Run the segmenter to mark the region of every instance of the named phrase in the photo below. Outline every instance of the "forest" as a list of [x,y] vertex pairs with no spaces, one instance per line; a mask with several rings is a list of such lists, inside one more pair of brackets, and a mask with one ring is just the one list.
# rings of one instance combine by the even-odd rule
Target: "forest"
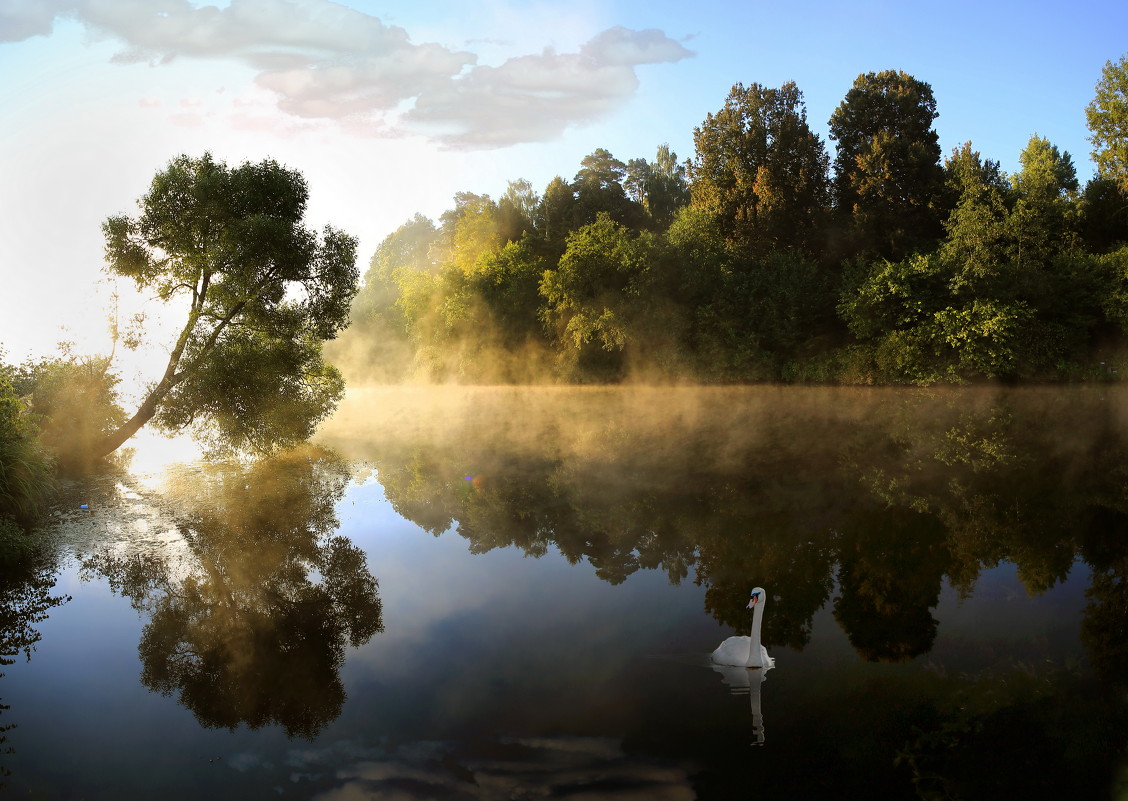
[[[866,385],[1116,381],[1128,345],[1128,60],[1106,63],[1086,112],[1096,173],[1082,188],[1071,156],[1035,133],[1011,176],[967,142],[942,159],[936,131],[937,105],[930,85],[898,70],[861,74],[828,121],[835,155],[810,128],[802,93],[793,82],[777,88],[738,84],[694,132],[695,154],[683,161],[664,144],[652,159],[620,160],[602,148],[585,157],[571,182],[556,176],[539,194],[527,180],[511,180],[500,199],[464,191],[437,222],[416,214],[380,243],[361,282],[354,238],[327,225],[319,234],[304,222],[308,191],[303,175],[270,159],[231,167],[209,155],[176,157],[156,175],[136,217],[112,216],[105,221],[107,271],[164,304],[180,297],[188,310],[163,376],[150,385],[132,417],[121,407],[112,357],[74,353],[8,366],[0,349],[0,561],[22,557],[33,544],[24,533],[40,517],[55,488],[55,473],[72,474],[102,462],[150,420],[165,432],[190,431],[214,453],[267,454],[303,442],[336,407],[347,383],[582,384],[685,384],[816,383]],[[142,333],[123,329],[114,336],[126,348]]]
[[539,194],[527,180],[511,180],[501,198],[461,191],[437,222],[417,213],[386,238],[375,252],[352,308],[351,325],[326,351],[353,383],[435,382],[490,383],[740,383],[773,382],[892,384],[1112,380],[1128,349],[1128,161],[1125,131],[1128,58],[1106,65],[1087,112],[1096,175],[1082,187],[1071,155],[1035,133],[1019,156],[1020,169],[1010,176],[969,141],[943,158],[936,131],[937,103],[929,84],[899,70],[861,74],[828,121],[834,152],[811,130],[800,88],[735,84],[722,106],[694,130],[694,157],[682,161],[664,144],[652,159],[621,160],[602,148],[585,157],[571,181],[556,176]]

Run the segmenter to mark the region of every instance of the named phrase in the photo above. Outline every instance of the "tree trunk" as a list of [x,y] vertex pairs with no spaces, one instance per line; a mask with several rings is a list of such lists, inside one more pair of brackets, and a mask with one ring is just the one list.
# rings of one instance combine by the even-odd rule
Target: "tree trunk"
[[[179,337],[163,376],[159,383],[148,394],[135,414],[118,429],[101,440],[94,448],[93,458],[103,458],[112,453],[131,437],[155,415],[158,405],[164,398],[185,376],[183,372],[177,375],[176,371],[187,342],[199,316],[197,306],[201,303],[197,298],[188,322]],[[213,331],[212,344],[216,334]]]
[[147,396],[136,413],[118,429],[101,440],[95,447],[92,456],[96,458],[103,458],[114,452],[131,437],[154,416],[159,402],[167,393],[170,387],[161,391],[159,386]]

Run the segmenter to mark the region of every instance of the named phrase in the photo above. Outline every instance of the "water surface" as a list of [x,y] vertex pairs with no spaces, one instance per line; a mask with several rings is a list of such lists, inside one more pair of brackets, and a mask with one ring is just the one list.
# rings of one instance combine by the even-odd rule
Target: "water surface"
[[[409,389],[353,391],[313,447],[258,465],[196,463],[96,477],[67,487],[44,562],[5,582],[0,637],[15,659],[0,682],[7,790],[14,796],[53,798],[535,798],[678,799],[790,794],[794,797],[979,798],[1066,792],[1068,797],[1119,797],[1126,740],[1128,470],[1124,392],[1104,389],[844,390],[774,389]],[[707,656],[727,635],[747,632],[749,589],[767,588],[763,636],[777,666],[766,673],[714,670]]]

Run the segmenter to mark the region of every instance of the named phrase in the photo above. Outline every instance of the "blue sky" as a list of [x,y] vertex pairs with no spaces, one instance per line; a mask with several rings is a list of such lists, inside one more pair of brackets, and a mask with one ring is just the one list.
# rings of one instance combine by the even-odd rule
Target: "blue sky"
[[539,191],[557,174],[571,179],[583,156],[602,146],[622,159],[652,156],[666,142],[683,158],[693,157],[693,128],[720,105],[734,82],[777,85],[793,79],[805,95],[810,123],[826,140],[826,121],[860,72],[900,68],[933,85],[940,115],[936,124],[945,153],[966,140],[1011,172],[1031,134],[1038,133],[1072,154],[1082,181],[1092,175],[1084,113],[1104,63],[1128,53],[1128,2],[1099,0],[1070,2],[732,2],[590,1],[384,2],[309,0],[234,0],[214,6],[191,0],[0,0],[0,263],[0,341],[10,361],[48,352],[59,339],[71,339],[81,353],[108,350],[104,321],[112,289],[102,279],[101,222],[110,214],[131,213],[153,174],[177,154],[210,152],[230,162],[274,158],[305,173],[312,193],[308,220],[318,228],[327,222],[359,236],[362,271],[379,241],[417,211],[437,217],[461,190],[501,195],[509,179],[528,178]]

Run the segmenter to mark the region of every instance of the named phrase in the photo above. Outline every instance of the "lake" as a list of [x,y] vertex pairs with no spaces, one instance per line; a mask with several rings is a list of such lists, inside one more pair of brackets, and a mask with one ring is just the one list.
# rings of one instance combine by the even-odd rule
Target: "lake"
[[[429,799],[1028,798],[1121,798],[1128,788],[1128,391],[1110,387],[915,390],[770,388],[451,388],[354,389],[310,447],[257,464],[185,462],[109,473],[65,485],[40,563],[5,578],[0,598],[0,645],[10,657],[0,680],[0,781],[13,797],[64,799]],[[714,667],[708,655],[726,636],[749,633],[749,591],[764,587],[763,640],[776,665],[768,671]]]

